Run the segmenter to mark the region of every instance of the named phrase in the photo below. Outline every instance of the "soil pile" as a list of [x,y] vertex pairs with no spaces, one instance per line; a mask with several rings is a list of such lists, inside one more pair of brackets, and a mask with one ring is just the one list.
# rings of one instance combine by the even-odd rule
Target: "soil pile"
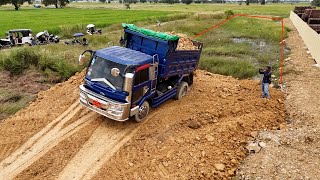
[[178,44],[176,49],[179,50],[198,50],[198,48],[186,34],[179,33],[175,33],[174,31],[170,32],[166,32],[171,35],[175,35],[179,36],[179,39]]
[[78,74],[66,81],[40,93],[37,100],[11,118],[4,120],[0,125],[0,177],[23,179],[68,179],[75,178],[114,179],[125,178],[160,179],[167,178],[171,179],[224,178],[233,176],[238,165],[246,156],[245,146],[252,132],[260,129],[277,128],[284,120],[284,112],[283,95],[279,90],[271,89],[272,100],[260,99],[260,86],[257,81],[247,80],[237,80],[231,77],[221,76],[198,70],[195,75],[193,87],[185,97],[178,101],[170,100],[158,108],[152,110],[146,121],[139,123],[133,121],[121,122],[112,121],[82,107],[78,103],[79,92],[78,87],[82,81],[84,72]]

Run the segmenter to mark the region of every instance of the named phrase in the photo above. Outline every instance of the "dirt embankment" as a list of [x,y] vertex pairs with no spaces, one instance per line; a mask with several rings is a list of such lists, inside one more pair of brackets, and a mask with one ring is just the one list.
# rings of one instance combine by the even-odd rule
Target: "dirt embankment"
[[117,122],[109,120],[80,106],[78,102],[78,86],[81,82],[84,74],[80,73],[65,82],[39,94],[38,99],[25,109],[0,124],[0,178],[33,179],[78,179],[82,178],[107,179],[139,179],[161,179],[166,178],[193,179],[214,177],[223,178],[233,176],[236,168],[246,155],[245,145],[250,136],[251,132],[261,129],[278,128],[285,120],[283,94],[275,89],[271,89],[272,100],[260,99],[260,86],[257,81],[245,80],[240,81],[230,77],[216,75],[199,70],[196,74],[194,85],[188,95],[179,101],[170,100],[159,108],[153,109],[147,120],[141,123],[136,123],[132,121],[124,122]]

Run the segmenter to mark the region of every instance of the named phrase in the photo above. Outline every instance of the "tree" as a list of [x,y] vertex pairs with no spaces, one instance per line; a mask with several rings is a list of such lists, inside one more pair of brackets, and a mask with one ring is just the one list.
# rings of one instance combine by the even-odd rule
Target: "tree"
[[248,0],[246,0],[246,5],[249,5],[250,3],[250,1]]
[[192,0],[182,0],[181,2],[188,5],[192,3],[194,1]]
[[163,3],[174,4],[175,2],[175,0],[162,0],[159,2]]
[[314,6],[315,6],[319,7],[320,5],[320,0],[313,0],[311,4]]
[[266,0],[261,0],[261,5],[265,5],[266,4]]
[[31,4],[31,0],[0,0],[0,6],[3,5],[7,4],[11,4],[14,5],[16,11],[17,10],[18,10],[21,5],[25,2],[29,2],[27,3]]
[[51,4],[55,5],[56,8],[61,7],[62,7],[66,6],[69,2],[69,0],[43,0],[42,3],[46,6],[50,5]]

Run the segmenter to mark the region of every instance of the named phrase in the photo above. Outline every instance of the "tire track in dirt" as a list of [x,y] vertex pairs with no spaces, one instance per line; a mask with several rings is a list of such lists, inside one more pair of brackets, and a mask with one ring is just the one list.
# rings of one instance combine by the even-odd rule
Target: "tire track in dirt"
[[[54,120],[47,125],[40,131],[32,137],[26,142],[18,149],[8,157],[0,163],[0,168],[3,167],[4,163],[7,163],[12,162],[20,155],[29,148],[42,136],[49,131],[52,127],[53,126],[67,116],[71,111],[77,107],[79,103],[77,102],[76,102],[73,104],[64,112]],[[0,154],[6,154],[6,152],[11,152],[5,147],[0,149]]]
[[73,104],[64,112],[61,115],[46,126],[40,131],[32,137],[18,149],[12,154],[0,163],[0,179],[11,179],[28,167],[60,142],[67,138],[76,132],[83,127],[90,123],[94,118],[89,119],[95,114],[88,111],[84,116],[78,119],[74,122],[70,124],[65,127],[63,126],[69,121],[80,111],[81,107],[78,101],[77,101]]
[[112,121],[104,121],[95,131],[90,138],[84,145],[81,150],[77,153],[60,174],[58,179],[91,179],[112,156],[127,142],[128,142],[143,124],[153,118],[152,114],[148,119],[140,123],[136,123],[131,121],[123,122],[123,123]]

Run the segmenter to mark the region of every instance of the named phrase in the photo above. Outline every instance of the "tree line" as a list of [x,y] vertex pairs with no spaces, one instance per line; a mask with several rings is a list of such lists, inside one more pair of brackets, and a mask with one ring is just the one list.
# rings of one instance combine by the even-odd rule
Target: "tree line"
[[[32,4],[31,0],[0,0],[0,7],[1,5],[12,4],[14,6],[15,10],[18,10],[22,4],[26,3],[31,4]],[[42,0],[42,2],[45,6],[52,5],[53,5],[57,8],[66,6],[69,2],[69,0]]]
[[[126,3],[128,4],[141,2],[139,3],[148,3],[146,2],[153,3],[166,3],[170,4],[181,3],[187,4],[196,3],[200,4],[201,3],[225,3],[228,1],[224,0],[210,0],[212,1],[206,0],[118,0],[119,3]],[[46,6],[50,5],[54,5],[56,8],[60,8],[65,6],[71,2],[77,0],[42,0],[42,3]],[[32,4],[31,0],[0,0],[0,5],[11,4],[14,6],[15,10],[18,10],[22,4],[28,2],[26,3]],[[266,0],[242,0],[238,1],[235,1],[240,4],[245,3],[247,6],[251,3],[259,3],[263,5],[266,4]],[[312,5],[316,6],[320,6],[320,0],[312,0]],[[111,3],[112,0],[99,0],[100,2],[107,3]],[[272,3],[279,3],[282,1],[278,0],[271,0]]]

